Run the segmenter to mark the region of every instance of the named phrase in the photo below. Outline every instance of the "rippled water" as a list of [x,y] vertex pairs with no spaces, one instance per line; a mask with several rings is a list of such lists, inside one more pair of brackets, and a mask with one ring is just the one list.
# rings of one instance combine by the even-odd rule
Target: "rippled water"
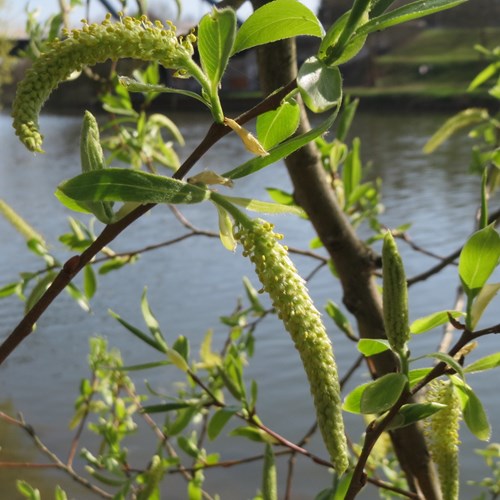
[[[144,255],[135,265],[102,278],[90,315],[81,311],[67,296],[60,296],[39,323],[36,332],[27,339],[0,369],[0,404],[9,414],[20,410],[50,448],[66,457],[71,437],[67,427],[80,379],[87,375],[86,360],[89,335],[98,334],[107,337],[110,344],[121,349],[126,365],[148,361],[151,352],[115,323],[107,313],[109,307],[134,324],[142,325],[139,302],[143,287],[147,286],[150,303],[169,341],[181,333],[191,338],[195,350],[207,328],[215,328],[214,344],[220,345],[226,332],[218,323],[218,318],[234,309],[236,296],[242,296],[241,275],[253,276],[247,261],[224,250],[216,239],[196,238]],[[372,161],[369,176],[382,178],[385,212],[381,219],[390,227],[412,221],[411,234],[415,241],[443,256],[456,249],[473,227],[473,217],[478,198],[479,180],[467,173],[470,144],[465,140],[450,141],[436,154],[428,158],[420,152],[427,138],[444,119],[444,115],[425,114],[415,115],[360,113],[353,131],[362,138],[363,159]],[[0,195],[46,237],[54,254],[63,261],[69,257],[56,237],[66,229],[68,212],[61,208],[52,194],[57,183],[79,172],[78,146],[80,117],[43,116],[41,123],[47,154],[34,156],[23,149],[14,136],[7,115],[0,116]],[[278,322],[271,317],[258,329],[255,357],[248,368],[248,376],[260,383],[258,413],[268,425],[292,440],[299,439],[312,423],[310,397],[296,353]],[[168,209],[160,207],[136,223],[111,246],[117,251],[130,250],[171,238],[184,232]],[[434,279],[411,288],[411,314],[413,318],[452,306],[457,283],[456,268],[450,268]],[[25,249],[22,238],[0,218],[0,286],[16,279],[20,271],[41,269],[40,263]],[[208,473],[207,488],[227,498],[251,498],[259,484],[260,464],[251,465]],[[75,498],[92,498],[58,472],[0,470],[2,498],[16,498],[11,486],[15,477],[28,477],[47,493],[58,483],[64,484]],[[20,431],[0,424],[0,460],[45,461]],[[282,163],[267,168],[262,175],[242,180],[235,188],[237,195],[265,198],[264,186],[291,189]],[[247,155],[238,142],[227,138],[206,155],[199,166],[223,172],[243,162]],[[330,483],[328,473],[300,458],[294,499],[306,499]],[[292,217],[277,217],[277,229],[286,235],[285,244],[304,248],[313,236],[311,228]],[[209,126],[204,115],[175,116],[188,143],[179,153],[186,157]],[[310,291],[321,309],[329,298],[341,303],[340,290],[328,273],[320,273],[310,283]],[[464,429],[463,480],[483,477],[486,472],[472,450],[482,446]],[[492,424],[498,428],[498,400],[493,400],[495,378],[487,375],[471,379],[489,411]],[[22,304],[9,299],[0,301],[0,336],[5,337],[22,316]],[[260,452],[260,446],[234,439],[217,444],[225,459],[235,459]],[[341,372],[345,371],[355,355],[355,348],[328,323]],[[191,206],[184,212],[197,227],[216,230],[215,210],[205,205]],[[435,261],[403,249],[409,276],[427,268]],[[137,378],[139,386],[145,376],[158,388],[166,390],[176,374],[167,373],[140,373]],[[138,467],[146,465],[141,451],[151,439],[144,430],[130,447]],[[412,348],[415,355],[437,347],[438,333],[420,337]],[[473,358],[482,356],[494,350],[494,338],[485,338]],[[314,269],[315,263],[305,258],[294,259],[303,275]],[[362,422],[348,416],[353,438],[362,431]],[[178,484],[168,498],[183,499],[183,486]],[[317,438],[309,445],[313,451],[324,454]],[[285,477],[286,465],[280,461],[280,476]],[[494,322],[494,307],[486,321]],[[464,499],[472,496],[471,490],[464,490]],[[375,492],[366,492],[366,498],[374,498]],[[496,428],[493,439],[500,439]]]

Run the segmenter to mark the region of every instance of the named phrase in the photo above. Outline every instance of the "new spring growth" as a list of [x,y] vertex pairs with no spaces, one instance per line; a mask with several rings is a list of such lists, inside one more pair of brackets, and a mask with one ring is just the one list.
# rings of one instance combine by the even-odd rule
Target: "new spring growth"
[[265,290],[269,295],[276,310],[286,329],[289,333],[300,355],[309,383],[315,406],[319,428],[334,467],[340,475],[348,468],[348,456],[341,407],[341,397],[337,371],[331,343],[318,311],[311,300],[304,282],[288,255],[287,249],[278,242],[281,236],[273,232],[273,227],[270,223],[257,219],[238,226],[234,236],[244,247],[243,255],[248,256],[255,265],[256,272]]
[[408,295],[406,278],[403,263],[396,244],[392,235],[389,230],[385,235],[382,252],[383,280],[383,308],[384,324],[387,338],[392,349],[399,354],[404,355],[407,350],[406,343],[409,341],[410,335],[408,316]]
[[13,123],[16,133],[28,149],[34,152],[43,152],[42,147],[43,136],[39,133],[38,118],[41,108],[53,90],[74,72],[110,59],[114,61],[123,58],[131,58],[146,61],[156,61],[164,67],[179,70],[188,74],[196,66],[192,61],[194,35],[190,34],[185,37],[176,37],[176,27],[169,22],[166,27],[159,21],[153,23],[144,16],[140,18],[122,17],[119,22],[112,23],[109,14],[101,24],[88,24],[84,19],[82,28],[63,32],[65,38],[61,40],[56,39],[49,45],[48,50],[35,61],[18,87],[12,110]]
[[430,417],[424,423],[425,434],[431,456],[437,467],[440,481],[443,500],[459,500],[459,461],[458,457],[459,449],[459,425],[461,417],[461,409],[459,397],[453,384],[449,381],[435,380],[429,384],[429,389],[426,394],[426,402],[437,402],[447,406]]

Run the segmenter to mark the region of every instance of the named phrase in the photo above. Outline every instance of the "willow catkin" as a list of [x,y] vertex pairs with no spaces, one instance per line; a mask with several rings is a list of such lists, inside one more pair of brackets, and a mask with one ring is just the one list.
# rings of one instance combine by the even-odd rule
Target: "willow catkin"
[[82,28],[64,32],[65,39],[61,40],[56,39],[48,45],[48,49],[35,61],[18,87],[12,109],[13,123],[16,133],[28,149],[35,152],[42,152],[42,144],[43,138],[39,131],[38,118],[41,108],[53,90],[74,72],[110,59],[114,61],[123,58],[131,58],[146,61],[155,61],[167,68],[183,69],[193,53],[192,43],[196,38],[191,34],[184,38],[176,36],[175,27],[170,23],[167,28],[159,21],[153,23],[143,16],[139,19],[128,17],[122,17],[119,22],[112,23],[109,16],[100,24],[88,24],[84,20]]
[[319,428],[334,467],[340,475],[348,468],[348,456],[341,407],[341,397],[337,369],[331,343],[318,311],[311,300],[304,282],[289,258],[286,248],[277,242],[282,237],[274,233],[272,224],[259,220],[252,220],[249,225],[240,225],[235,232],[236,239],[241,242],[244,248],[244,255],[249,257],[255,266],[256,272],[265,290],[269,295],[276,310],[286,329],[289,333],[300,355],[309,383],[315,406]]
[[392,349],[400,354],[406,352],[406,344],[410,338],[410,333],[408,317],[408,295],[406,278],[403,263],[396,244],[391,233],[387,232],[384,239],[382,254],[383,278],[383,310],[384,324],[387,338]]
[[459,451],[459,425],[461,418],[460,400],[455,388],[450,381],[434,380],[429,384],[429,388],[426,394],[426,401],[443,404],[447,406],[430,417],[424,422],[424,429],[426,438],[431,456],[437,467],[440,481],[443,500],[457,500],[459,496],[459,461],[458,457]]

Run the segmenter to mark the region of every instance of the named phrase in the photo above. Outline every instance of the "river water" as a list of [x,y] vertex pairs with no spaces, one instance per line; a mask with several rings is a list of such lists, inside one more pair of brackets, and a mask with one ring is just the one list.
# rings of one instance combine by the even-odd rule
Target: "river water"
[[[148,362],[152,352],[115,323],[108,313],[109,308],[142,329],[139,299],[146,285],[150,303],[170,343],[181,333],[190,338],[195,353],[207,328],[214,328],[214,348],[220,347],[227,332],[217,319],[235,308],[235,297],[244,295],[240,277],[247,275],[257,287],[248,261],[223,249],[218,240],[198,237],[146,254],[136,264],[102,278],[89,315],[81,310],[65,295],[60,296],[39,322],[36,332],[25,341],[0,369],[0,407],[11,415],[20,411],[46,444],[65,459],[73,433],[67,429],[80,380],[87,376],[86,357],[90,335],[106,336],[110,345],[120,348],[125,364]],[[384,211],[382,221],[391,228],[412,221],[411,236],[417,243],[443,256],[454,251],[471,231],[479,194],[479,179],[468,173],[470,142],[462,138],[450,141],[429,158],[421,153],[423,144],[447,116],[433,113],[415,114],[360,112],[352,133],[361,137],[363,159],[370,162],[369,178],[382,178]],[[58,182],[79,173],[78,137],[81,117],[44,115],[41,120],[47,154],[34,156],[25,150],[13,135],[8,115],[0,115],[0,195],[46,237],[53,253],[63,262],[70,256],[56,239],[66,229],[69,212],[60,206],[52,194]],[[256,331],[256,352],[246,372],[260,384],[258,413],[266,424],[292,441],[300,439],[312,423],[310,395],[296,353],[280,324],[270,317]],[[167,208],[157,207],[110,246],[116,251],[131,250],[170,239],[185,232]],[[411,319],[453,306],[457,283],[457,270],[452,266],[433,279],[412,287],[410,295]],[[15,280],[20,271],[35,271],[44,266],[25,248],[22,238],[4,220],[0,218],[0,286]],[[207,473],[207,489],[226,499],[252,498],[259,486],[260,464],[253,464]],[[13,485],[15,478],[27,478],[40,488],[44,498],[52,498],[55,484],[62,484],[74,499],[93,497],[55,470],[0,469],[1,498],[16,498]],[[20,430],[0,423],[0,461],[47,462]],[[267,199],[264,187],[291,188],[282,163],[268,167],[261,175],[244,179],[234,187],[234,195]],[[225,172],[246,160],[247,154],[237,140],[226,138],[205,156],[198,167]],[[293,499],[308,499],[330,484],[329,473],[299,457]],[[467,480],[482,478],[488,472],[473,450],[483,446],[464,427],[460,435],[463,442],[462,463],[463,498],[472,498],[475,491],[464,485]],[[499,440],[499,404],[493,375],[472,376],[469,383],[476,389],[488,411],[494,428],[492,440]],[[308,224],[283,215],[273,219],[290,247],[306,248],[313,234]],[[184,158],[198,142],[210,124],[203,115],[174,115],[187,142],[179,153]],[[329,299],[342,303],[340,289],[328,272],[318,273],[308,286],[320,310]],[[261,453],[261,446],[235,438],[216,444],[224,461]],[[341,373],[346,371],[356,355],[355,346],[344,338],[326,318]],[[0,301],[0,335],[4,338],[22,317],[22,304],[11,298]],[[217,230],[215,210],[203,204],[185,209],[184,214],[199,228]],[[154,444],[146,429],[128,446],[135,466],[144,467]],[[159,390],[168,390],[178,373],[172,369],[133,374],[139,387],[145,378]],[[402,247],[409,277],[428,268],[436,261]],[[441,334],[437,331],[419,337],[411,344],[414,356],[435,350]],[[484,338],[470,359],[476,359],[495,350],[494,337]],[[162,498],[185,499],[184,485],[175,479]],[[351,440],[358,441],[364,425],[357,417],[347,416]],[[305,257],[293,257],[303,276],[313,269],[316,263]],[[311,451],[325,455],[317,436],[310,444]],[[483,324],[496,323],[495,302]],[[278,475],[284,480],[287,463],[279,460]],[[363,498],[376,498],[374,489],[366,491]],[[364,378],[360,376],[349,384],[348,390]]]

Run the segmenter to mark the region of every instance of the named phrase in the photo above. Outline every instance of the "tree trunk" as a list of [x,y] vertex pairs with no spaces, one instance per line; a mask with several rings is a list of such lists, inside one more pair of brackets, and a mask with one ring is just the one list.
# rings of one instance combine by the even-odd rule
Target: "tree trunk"
[[[286,165],[294,187],[296,200],[307,213],[317,233],[333,261],[343,287],[343,302],[356,319],[360,338],[385,338],[381,299],[377,288],[373,273],[378,266],[379,259],[357,236],[340,207],[327,181],[319,153],[314,143],[310,143],[286,159]],[[420,427],[413,425],[391,433],[394,447],[402,468],[407,476],[410,488],[427,500],[441,499],[439,484]],[[259,70],[262,90],[267,94],[284,85],[296,77],[296,53],[294,40],[284,40],[260,48],[258,54]],[[373,378],[396,370],[395,358],[387,352],[370,358],[368,364]],[[310,129],[305,111],[302,106],[302,120],[298,132],[303,133]],[[260,7],[266,0],[253,0],[254,9]]]

